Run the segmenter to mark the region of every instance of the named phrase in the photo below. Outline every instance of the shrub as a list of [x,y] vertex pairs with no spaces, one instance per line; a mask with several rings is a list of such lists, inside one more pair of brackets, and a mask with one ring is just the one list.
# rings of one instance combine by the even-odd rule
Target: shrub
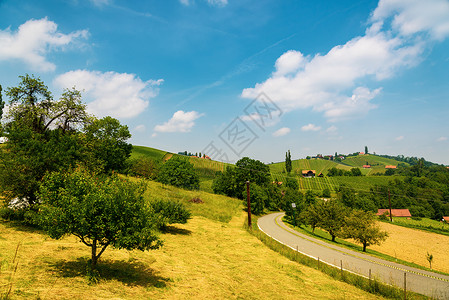
[[186,160],[178,157],[173,157],[164,164],[162,166],[157,177],[158,181],[165,184],[169,184],[174,186],[192,190],[199,190],[199,177],[196,173],[192,164]]

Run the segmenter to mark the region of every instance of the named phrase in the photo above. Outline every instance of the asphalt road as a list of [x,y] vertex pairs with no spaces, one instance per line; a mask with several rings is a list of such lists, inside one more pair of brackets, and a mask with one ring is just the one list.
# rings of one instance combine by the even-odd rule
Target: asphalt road
[[275,213],[259,218],[258,223],[259,229],[269,236],[299,252],[308,256],[339,268],[343,267],[344,270],[350,271],[368,278],[371,269],[371,278],[375,278],[382,282],[402,288],[404,287],[404,276],[406,279],[406,290],[412,291],[438,299],[449,299],[449,276],[442,275],[435,273],[406,266],[371,256],[349,250],[308,236],[298,232],[286,226],[281,220],[284,213]]

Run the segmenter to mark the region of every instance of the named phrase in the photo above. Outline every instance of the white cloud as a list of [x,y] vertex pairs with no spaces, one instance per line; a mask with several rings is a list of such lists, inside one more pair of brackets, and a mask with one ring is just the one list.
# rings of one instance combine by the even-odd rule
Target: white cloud
[[145,110],[149,103],[149,99],[155,97],[159,91],[158,86],[163,83],[163,79],[143,81],[134,74],[107,72],[103,73],[98,71],[77,70],[68,72],[59,76],[55,80],[55,84],[62,88],[69,88],[74,86],[83,92],[83,97],[91,100],[88,104],[88,111],[100,117],[108,115],[119,118],[131,118],[137,116]]
[[[430,39],[443,39],[449,35],[449,2],[438,0],[427,1],[413,0],[381,0],[378,7],[371,17],[371,22],[364,35],[353,38],[343,45],[334,46],[328,53],[305,56],[299,51],[290,50],[279,57],[275,64],[275,70],[269,79],[250,88],[244,89],[240,95],[244,98],[253,99],[262,92],[266,94],[282,108],[287,111],[297,109],[310,109],[321,112],[332,122],[355,117],[365,114],[377,106],[371,102],[382,90],[377,86],[370,89],[369,84],[378,85],[379,81],[393,77],[402,69],[415,66],[422,60],[421,55],[425,51]],[[393,17],[391,24],[386,23]],[[419,15],[422,8],[423,14]]]
[[179,0],[180,3],[186,6],[190,5],[192,3],[188,0]]
[[382,23],[390,17],[393,17],[392,24],[393,29],[397,30],[402,36],[408,36],[420,33],[427,33],[434,39],[441,40],[449,36],[449,2],[446,0],[428,0],[424,1],[420,0],[380,0],[378,6],[372,14],[372,21]]
[[226,6],[228,4],[228,0],[207,0],[207,1],[210,5],[219,6]]
[[338,129],[335,125],[331,125],[330,127],[326,129],[326,132],[330,134],[336,133]]
[[396,141],[400,141],[404,140],[404,136],[399,136],[395,138]]
[[66,34],[60,33],[57,29],[58,25],[46,18],[36,20],[32,19],[19,26],[18,30],[14,32],[9,28],[0,31],[0,60],[10,60],[15,59],[23,61],[30,66],[33,70],[40,71],[53,71],[57,68],[54,63],[47,61],[47,54],[56,50],[63,49],[70,44],[74,44],[81,39],[86,39],[88,35],[88,30],[81,30]]
[[156,125],[154,129],[157,132],[190,132],[195,123],[194,121],[204,115],[199,113],[195,111],[186,112],[179,110],[173,114],[173,117],[168,121],[161,125]]
[[439,138],[438,137],[437,142],[443,142],[448,140],[448,138],[443,136]]
[[137,132],[145,132],[146,130],[146,126],[142,124],[138,125],[133,129]]
[[301,130],[306,132],[307,131],[318,131],[322,128],[320,126],[316,126],[316,125],[310,123],[310,124],[302,126],[301,129]]
[[290,128],[284,127],[282,128],[281,128],[272,134],[274,137],[278,137],[286,135],[291,132]]

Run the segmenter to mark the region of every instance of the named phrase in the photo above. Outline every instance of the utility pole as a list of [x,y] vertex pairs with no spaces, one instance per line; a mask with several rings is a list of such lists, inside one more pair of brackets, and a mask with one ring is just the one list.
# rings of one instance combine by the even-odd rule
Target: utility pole
[[390,222],[392,222],[392,215],[391,202],[390,195],[390,191],[388,188],[388,194],[389,204],[390,218]]
[[250,186],[249,188],[250,182],[248,181],[246,181],[247,191],[247,196],[248,218],[248,226],[251,230],[252,226],[251,217],[251,213],[250,196]]

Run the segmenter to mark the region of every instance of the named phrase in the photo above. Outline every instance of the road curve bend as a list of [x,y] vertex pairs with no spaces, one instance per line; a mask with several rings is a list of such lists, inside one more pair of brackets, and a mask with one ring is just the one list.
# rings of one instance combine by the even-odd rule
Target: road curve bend
[[384,283],[404,288],[404,277],[406,277],[406,286],[407,290],[412,291],[438,299],[449,299],[449,276],[439,274],[399,264],[361,253],[337,246],[311,237],[298,232],[287,226],[281,220],[285,213],[274,213],[262,217],[258,219],[258,228],[267,235],[281,243],[288,246],[294,250],[325,263],[349,271],[368,278],[371,269],[371,277],[376,279]]

